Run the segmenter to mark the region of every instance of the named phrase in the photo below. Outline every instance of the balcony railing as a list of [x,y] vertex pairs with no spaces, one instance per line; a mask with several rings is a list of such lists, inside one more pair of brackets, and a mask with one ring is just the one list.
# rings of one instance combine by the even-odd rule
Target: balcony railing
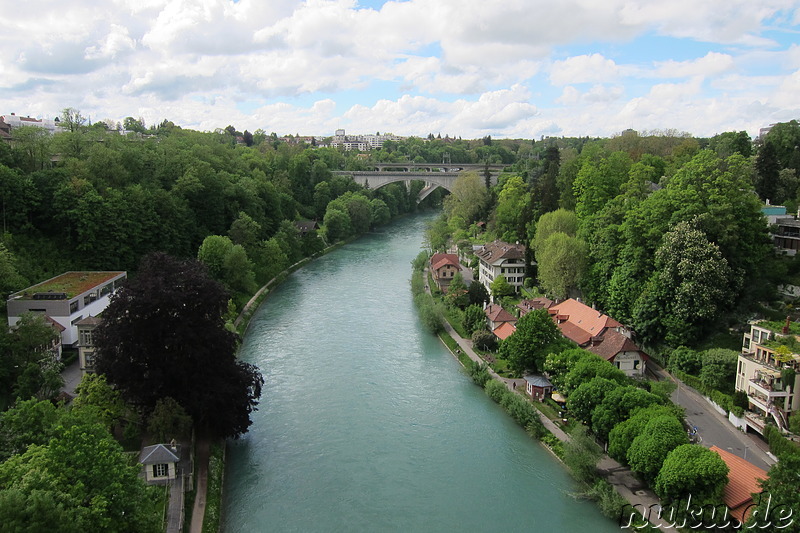
[[769,398],[784,397],[788,396],[788,392],[784,391],[781,386],[774,386],[770,383],[768,381],[755,379],[752,379],[748,381],[756,390],[765,395]]

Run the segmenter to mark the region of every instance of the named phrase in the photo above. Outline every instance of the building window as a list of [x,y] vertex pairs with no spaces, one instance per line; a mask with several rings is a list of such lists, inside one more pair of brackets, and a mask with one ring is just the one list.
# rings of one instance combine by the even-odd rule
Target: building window
[[85,367],[84,369],[88,371],[93,371],[94,369],[94,364],[95,358],[93,354],[93,352],[89,352],[84,355],[85,362]]
[[70,314],[72,314],[78,311],[79,305],[79,304],[78,300],[76,300],[70,303]]
[[153,477],[166,477],[168,474],[168,464],[154,464],[153,467]]
[[83,330],[82,332],[81,330],[81,345],[84,346],[92,346],[92,331],[87,330]]

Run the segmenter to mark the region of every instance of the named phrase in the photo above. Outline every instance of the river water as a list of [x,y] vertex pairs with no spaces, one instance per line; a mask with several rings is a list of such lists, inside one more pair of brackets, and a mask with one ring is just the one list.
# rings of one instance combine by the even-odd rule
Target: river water
[[421,249],[425,224],[432,218],[423,215],[406,218],[387,227],[382,234],[368,235],[300,269],[271,294],[252,319],[240,357],[259,366],[266,380],[259,410],[247,435],[229,446],[223,507],[223,532],[342,531],[465,531],[608,532],[620,530],[613,522],[603,517],[592,503],[576,500],[571,494],[577,489],[562,466],[538,443],[529,437],[463,373],[460,366],[439,340],[424,330],[419,322],[410,293],[411,261]]

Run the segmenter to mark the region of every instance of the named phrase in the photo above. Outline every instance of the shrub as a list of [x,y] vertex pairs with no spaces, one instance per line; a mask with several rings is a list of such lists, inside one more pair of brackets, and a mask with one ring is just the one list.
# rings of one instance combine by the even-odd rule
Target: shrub
[[473,345],[480,350],[489,351],[496,349],[497,345],[497,339],[494,334],[486,330],[478,330],[473,333],[472,336]]
[[480,363],[470,360],[467,370],[474,383],[483,388],[491,378],[491,377],[488,371],[488,366],[484,363]]

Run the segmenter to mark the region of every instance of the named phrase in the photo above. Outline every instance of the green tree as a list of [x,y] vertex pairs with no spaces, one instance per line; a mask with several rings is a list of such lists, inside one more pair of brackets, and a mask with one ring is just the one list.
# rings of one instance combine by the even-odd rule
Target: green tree
[[573,237],[577,235],[578,225],[578,220],[576,215],[573,211],[569,211],[565,209],[556,209],[558,210],[543,214],[539,219],[536,225],[535,237],[532,242],[532,246],[537,253],[544,247],[544,243],[555,233],[562,233]]
[[504,275],[500,275],[491,282],[490,287],[493,299],[497,300],[509,296],[513,296],[515,293],[515,289],[506,279]]
[[707,386],[713,389],[725,391],[733,388],[738,357],[738,352],[728,349],[717,348],[706,350],[702,355],[702,368],[699,376],[702,382]]
[[540,284],[546,293],[560,299],[568,297],[571,291],[576,289],[586,270],[588,248],[583,240],[559,232],[551,235],[537,252],[538,274]]
[[468,291],[469,303],[471,305],[477,305],[482,308],[489,300],[489,296],[488,292],[483,284],[478,282],[474,282],[470,284]]
[[624,372],[609,363],[604,359],[590,352],[586,352],[586,355],[577,360],[561,381],[561,389],[568,395],[583,383],[590,381],[593,377],[603,377],[621,384],[627,383],[628,379]]
[[328,207],[323,220],[324,232],[329,243],[333,243],[346,238],[352,235],[352,228],[350,218],[347,212],[337,209]]
[[450,282],[447,289],[446,300],[450,305],[463,309],[469,304],[468,290],[461,273],[457,272],[453,277]]
[[548,353],[560,350],[564,345],[563,339],[558,328],[552,320],[546,310],[542,309],[529,312],[519,319],[516,325],[516,331],[503,342],[500,348],[500,355],[509,361],[509,365],[517,374],[521,374],[528,370],[535,372],[540,370]]
[[0,465],[0,521],[9,531],[44,531],[52,529],[54,522],[46,522],[57,518],[59,531],[158,532],[161,526],[161,518],[156,512],[153,500],[148,496],[143,481],[138,477],[139,467],[132,464],[102,424],[97,422],[93,413],[77,409],[62,415],[46,445],[31,445],[23,454],[14,456]]
[[191,416],[171,397],[166,397],[158,400],[152,412],[148,418],[147,430],[160,442],[167,442],[173,439],[179,440],[189,438],[193,424]]
[[241,245],[248,251],[252,251],[258,244],[262,231],[261,225],[257,222],[245,212],[239,212],[237,219],[231,224],[228,235],[233,243]]
[[570,439],[564,443],[564,462],[576,478],[581,481],[588,483],[592,483],[597,477],[597,470],[596,466],[603,453],[592,437],[589,436],[587,430],[584,426],[577,425],[570,432]]
[[233,243],[229,237],[218,235],[209,235],[203,241],[198,251],[197,257],[208,269],[210,275],[215,279],[219,281],[223,281],[225,277],[225,260],[227,256],[233,248]]
[[690,495],[695,502],[717,502],[721,498],[723,490],[728,481],[729,468],[723,460],[720,455],[702,446],[694,444],[683,444],[669,452],[655,480],[654,490],[662,498],[673,500],[687,499]]
[[797,489],[797,481],[800,474],[800,455],[791,454],[784,457],[770,469],[768,478],[760,482],[763,497],[758,497],[754,500],[757,505],[747,522],[748,526],[763,527],[767,524],[771,524],[774,528],[795,533],[800,531],[800,526],[797,522],[794,515],[787,512],[800,509],[800,493]]
[[663,402],[662,398],[650,392],[632,385],[628,385],[611,390],[603,399],[601,403],[592,413],[592,430],[601,440],[608,441],[610,433],[616,425],[627,419],[633,412]]
[[481,306],[473,304],[468,306],[464,311],[463,327],[470,335],[477,330],[485,327],[486,321],[486,316]]
[[732,273],[728,262],[723,256],[718,246],[711,242],[703,231],[697,228],[699,220],[678,223],[673,230],[667,233],[655,256],[655,271],[634,307],[635,328],[642,338],[652,341],[663,337],[670,344],[692,342],[700,336],[713,318],[719,316],[733,300],[731,285]]
[[444,210],[448,220],[462,220],[461,229],[467,229],[471,223],[480,219],[485,213],[489,200],[489,194],[478,174],[474,172],[463,172],[455,181],[451,189],[450,194],[444,201]]
[[498,196],[497,204],[495,208],[495,219],[496,233],[504,242],[519,242],[525,238],[525,227],[523,214],[530,202],[530,194],[522,178],[514,175],[505,182]]
[[682,420],[682,410],[674,405],[662,405],[656,404],[641,409],[635,410],[629,418],[615,425],[609,434],[608,443],[608,452],[611,457],[623,463],[627,463],[627,454],[629,449],[635,438],[642,434],[649,421],[659,416],[666,415],[674,416],[678,421]]
[[76,389],[77,395],[73,402],[74,407],[85,407],[90,406],[95,409],[100,420],[106,427],[111,428],[120,421],[127,407],[120,394],[108,384],[105,376],[101,374],[85,374]]
[[627,455],[628,463],[633,471],[641,475],[649,483],[653,483],[660,470],[669,452],[681,445],[688,444],[688,438],[682,424],[672,415],[662,415],[649,420],[642,433],[635,438],[629,447]]
[[601,377],[594,377],[589,381],[582,383],[571,393],[567,399],[567,407],[574,416],[584,423],[590,424],[592,420],[592,412],[600,405],[607,394],[620,386],[617,382]]
[[148,411],[152,410],[159,399],[170,396],[186,409],[200,431],[219,437],[236,437],[246,432],[251,422],[250,413],[256,408],[263,380],[256,367],[236,359],[236,336],[225,329],[223,317],[228,305],[228,294],[222,286],[208,276],[203,266],[196,260],[178,260],[156,252],[143,259],[137,277],[130,280],[117,293],[103,314],[104,321],[95,329],[96,367],[121,393],[126,400]]

